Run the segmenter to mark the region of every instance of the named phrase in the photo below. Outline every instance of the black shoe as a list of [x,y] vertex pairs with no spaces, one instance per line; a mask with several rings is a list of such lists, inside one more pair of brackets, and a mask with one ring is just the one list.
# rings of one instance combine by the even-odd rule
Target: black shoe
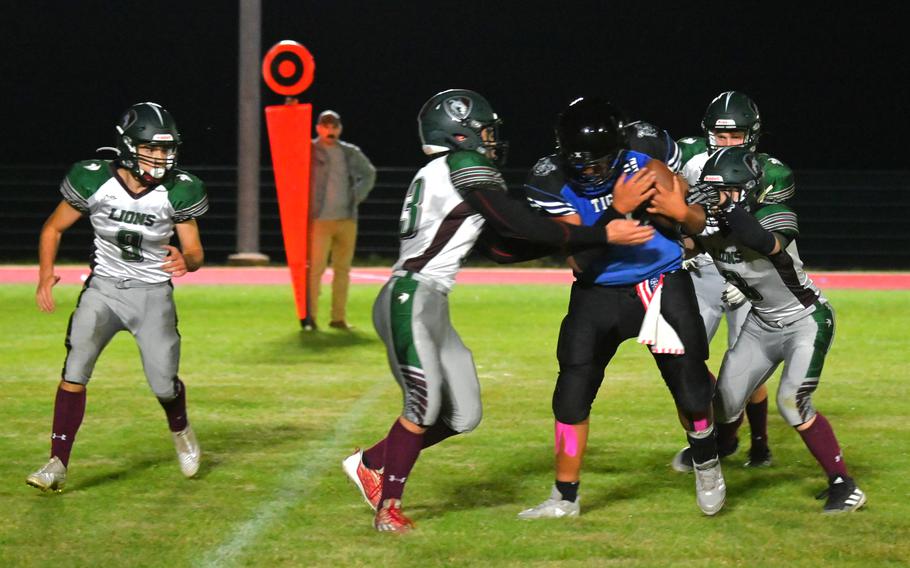
[[[687,473],[693,471],[693,461],[691,453],[691,448],[687,446],[681,450],[676,454],[671,462],[671,467],[675,470],[682,473]],[[725,448],[718,446],[718,457],[724,458],[736,452],[738,448],[739,441],[737,437],[731,447]]]
[[769,467],[772,463],[772,455],[770,449],[766,447],[762,448],[757,448],[753,446],[749,451],[749,459],[744,463],[744,467],[752,468]]
[[305,331],[311,332],[318,331],[318,327],[315,320],[309,317],[300,320],[301,328]]
[[823,510],[824,514],[832,514],[856,511],[866,503],[867,498],[864,492],[858,488],[852,478],[845,476],[836,476],[829,481],[829,485],[827,489],[816,496],[816,499],[822,499],[828,497]]

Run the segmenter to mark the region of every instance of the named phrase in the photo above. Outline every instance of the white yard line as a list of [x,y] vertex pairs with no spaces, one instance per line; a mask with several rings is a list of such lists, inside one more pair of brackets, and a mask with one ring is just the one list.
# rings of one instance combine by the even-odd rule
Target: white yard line
[[349,436],[351,430],[383,390],[388,387],[388,383],[380,382],[354,403],[349,412],[338,420],[330,438],[319,441],[311,449],[300,456],[299,467],[292,471],[281,488],[275,494],[271,500],[262,503],[255,511],[250,518],[231,531],[218,547],[204,554],[202,560],[195,564],[201,567],[222,567],[232,565],[243,557],[246,549],[257,542],[262,534],[283,517],[289,509],[294,507],[304,499],[315,484],[308,481],[323,475],[327,469],[334,467],[341,476],[339,444]]

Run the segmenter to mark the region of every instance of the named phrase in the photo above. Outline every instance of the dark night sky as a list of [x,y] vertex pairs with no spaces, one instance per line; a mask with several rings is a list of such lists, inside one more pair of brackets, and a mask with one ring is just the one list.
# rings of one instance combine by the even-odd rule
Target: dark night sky
[[[560,2],[558,8],[534,9],[531,2],[303,1],[263,0],[263,52],[282,38],[300,41],[315,55],[316,82],[301,98],[314,104],[316,111],[331,107],[343,115],[346,139],[360,145],[379,166],[414,166],[422,161],[416,134],[415,111],[434,92],[457,86],[483,92],[505,120],[505,135],[512,144],[510,166],[525,167],[552,148],[552,125],[557,112],[580,93],[606,95],[633,115],[666,127],[676,138],[697,133],[704,108],[714,95],[729,88],[745,91],[759,103],[766,129],[761,147],[796,168],[908,169],[900,138],[910,132],[906,78],[910,65],[906,37],[906,8],[866,2],[859,7],[828,9],[821,3],[693,2],[662,5],[609,2]],[[67,1],[29,0],[5,5],[2,44],[4,163],[62,164],[93,156],[94,148],[112,143],[112,126],[120,112],[134,102],[153,99],[173,111],[184,136],[183,164],[234,164],[236,160],[237,56],[238,5],[232,1],[191,2]],[[263,105],[280,102],[263,87]]]

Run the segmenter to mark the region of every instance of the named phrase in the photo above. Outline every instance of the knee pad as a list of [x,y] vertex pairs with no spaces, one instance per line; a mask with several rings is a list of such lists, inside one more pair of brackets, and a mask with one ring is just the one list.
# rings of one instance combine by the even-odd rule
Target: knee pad
[[[703,415],[710,411],[714,390],[714,384],[708,375],[699,369],[693,364],[682,370],[685,374],[681,375],[671,390],[677,406],[684,415]],[[704,375],[703,379],[695,380],[684,380],[683,377],[696,377]],[[697,361],[698,366],[704,365],[702,361]]]
[[166,404],[172,402],[185,393],[185,386],[179,378],[175,376],[168,389],[165,391],[155,391],[154,393],[161,404]]
[[553,394],[552,408],[555,419],[559,422],[570,425],[578,424],[587,419],[590,413],[592,401],[581,400],[577,397],[569,397],[561,394],[561,392],[558,388]]
[[459,434],[471,432],[480,424],[482,417],[482,412],[478,411],[469,416],[454,417],[449,421],[447,421],[447,425],[453,430]]

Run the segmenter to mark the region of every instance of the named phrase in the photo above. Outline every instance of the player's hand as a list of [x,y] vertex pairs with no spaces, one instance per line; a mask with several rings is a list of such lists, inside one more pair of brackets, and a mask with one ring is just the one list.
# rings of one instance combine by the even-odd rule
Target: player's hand
[[735,285],[728,283],[720,299],[727,305],[729,309],[734,310],[744,305],[747,301],[746,297]]
[[643,203],[652,197],[656,191],[653,186],[657,178],[656,174],[650,170],[642,169],[629,176],[621,173],[614,186],[612,206],[618,213],[625,215],[634,211]]
[[672,179],[672,186],[668,188],[660,184],[655,185],[655,190],[650,202],[650,206],[646,209],[648,213],[662,215],[681,223],[685,221],[689,210],[686,201],[686,196],[687,186],[684,186],[679,177],[674,175]]
[[170,245],[164,245],[164,247],[168,252],[163,263],[162,268],[165,272],[170,273],[172,277],[180,277],[186,274],[188,271],[184,256],[178,248]]
[[681,265],[682,269],[688,272],[693,272],[699,274],[700,272],[698,263],[698,259],[695,257],[683,260]]
[[606,224],[607,240],[609,244],[620,245],[638,245],[643,244],[651,239],[654,234],[654,228],[650,226],[641,225],[639,221],[624,219],[615,219]]
[[55,304],[52,289],[60,281],[60,276],[52,273],[51,275],[40,279],[36,292],[36,302],[40,310],[44,312],[53,312],[55,309]]

